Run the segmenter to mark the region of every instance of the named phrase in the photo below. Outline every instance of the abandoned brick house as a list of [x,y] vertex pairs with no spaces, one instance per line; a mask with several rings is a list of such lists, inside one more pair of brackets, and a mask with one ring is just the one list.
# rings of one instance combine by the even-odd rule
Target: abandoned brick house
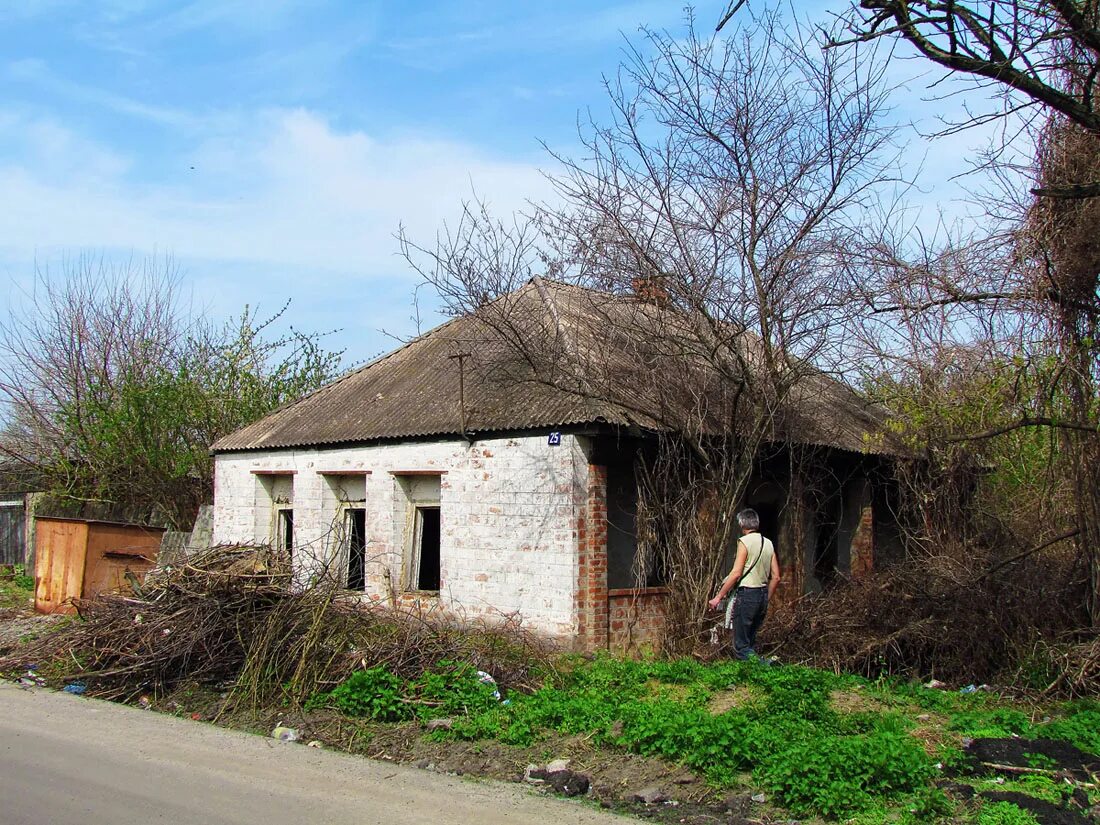
[[[623,335],[609,332],[609,319],[661,316],[662,310],[638,296],[617,296],[536,279],[491,304],[499,312],[460,317],[215,443],[214,539],[218,542],[268,542],[289,549],[298,576],[307,578],[323,568],[369,599],[420,604],[466,616],[520,614],[528,627],[588,649],[622,649],[649,642],[659,626],[666,592],[658,580],[638,581],[635,572],[635,453],[658,424],[637,400],[642,391],[631,388],[615,397],[598,391],[595,361],[618,386],[629,372],[652,376],[654,366],[622,346]],[[761,511],[764,531],[776,537],[785,569],[794,572],[792,588],[812,590],[835,575],[861,572],[897,543],[884,485],[876,480],[886,456],[878,435],[881,416],[845,385],[816,373],[800,392],[801,413],[789,442],[813,446],[828,484],[807,510],[787,506],[801,491],[784,476],[782,453],[751,480],[745,502]],[[513,347],[517,329],[532,347]],[[793,530],[796,511],[803,529]],[[796,533],[803,546],[789,546]]]

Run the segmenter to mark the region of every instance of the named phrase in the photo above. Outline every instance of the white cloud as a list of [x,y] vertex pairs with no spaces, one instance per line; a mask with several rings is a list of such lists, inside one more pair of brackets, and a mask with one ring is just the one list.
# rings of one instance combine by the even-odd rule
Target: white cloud
[[394,233],[402,222],[418,237],[431,238],[442,222],[455,214],[473,187],[503,213],[522,207],[526,199],[548,196],[549,188],[533,163],[490,158],[469,145],[418,136],[382,139],[357,131],[339,131],[317,114],[304,110],[274,110],[220,123],[220,132],[198,142],[181,178],[166,186],[135,185],[126,179],[127,160],[57,124],[0,113],[0,136],[28,130],[27,143],[37,147],[0,163],[0,184],[6,196],[0,210],[0,247],[9,261],[47,250],[99,248],[170,252],[182,261],[199,259],[357,273],[364,277],[388,277],[404,267],[395,257]]

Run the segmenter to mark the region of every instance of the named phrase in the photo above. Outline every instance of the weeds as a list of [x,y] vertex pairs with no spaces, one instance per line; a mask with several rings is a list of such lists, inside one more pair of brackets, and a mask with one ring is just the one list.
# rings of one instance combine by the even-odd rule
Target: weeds
[[16,564],[12,575],[5,578],[0,578],[0,609],[9,608],[26,608],[30,598],[33,594],[35,583],[34,577],[25,574],[24,565]]

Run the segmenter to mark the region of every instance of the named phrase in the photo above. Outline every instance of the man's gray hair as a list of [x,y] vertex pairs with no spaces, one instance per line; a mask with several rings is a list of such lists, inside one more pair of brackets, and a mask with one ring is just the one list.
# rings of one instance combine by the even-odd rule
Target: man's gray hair
[[760,518],[758,512],[751,508],[746,508],[737,513],[737,520],[739,525],[742,530],[758,531],[760,528]]

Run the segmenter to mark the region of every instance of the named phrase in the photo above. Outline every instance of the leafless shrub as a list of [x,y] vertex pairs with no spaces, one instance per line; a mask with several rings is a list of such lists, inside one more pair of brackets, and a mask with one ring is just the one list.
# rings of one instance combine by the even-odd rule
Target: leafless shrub
[[[1085,687],[1078,675],[1096,672],[1089,656],[1095,653],[1094,641],[1074,648],[1049,648],[1049,641],[1075,628],[1073,597],[1082,585],[1071,583],[1073,553],[1063,543],[1061,551],[1019,560],[1005,576],[1005,558],[979,547],[961,545],[932,552],[817,595],[809,595],[773,610],[762,634],[766,650],[788,660],[871,677],[891,674],[922,678],[934,677],[955,684],[988,683],[1045,689],[1050,678],[1057,678],[1050,690],[1066,693],[1096,692],[1096,685]],[[1027,672],[1021,672],[1021,663],[1030,660],[1037,643],[1048,653]]]

